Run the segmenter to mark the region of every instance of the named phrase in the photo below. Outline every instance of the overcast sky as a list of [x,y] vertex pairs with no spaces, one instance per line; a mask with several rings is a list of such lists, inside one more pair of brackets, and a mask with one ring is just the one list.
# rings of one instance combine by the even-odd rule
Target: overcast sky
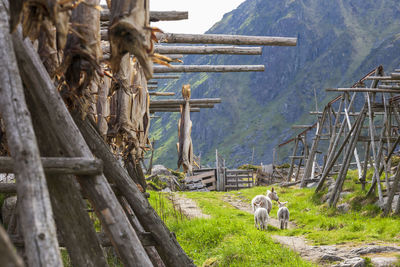
[[[224,14],[238,7],[244,0],[167,0],[150,0],[150,9],[154,11],[189,11],[189,19],[180,21],[172,21],[152,23],[152,26],[159,28],[165,32],[180,33],[203,33],[213,26],[217,22],[222,18]],[[105,0],[101,0],[101,4],[105,4]]]
[[222,18],[224,14],[238,7],[244,0],[201,0],[203,1],[195,0],[150,0],[150,10],[157,11],[170,11],[174,10],[181,11],[189,11],[189,19],[181,21],[161,22],[153,23],[151,24],[161,29],[165,32],[184,33],[203,33],[213,26],[217,22]]

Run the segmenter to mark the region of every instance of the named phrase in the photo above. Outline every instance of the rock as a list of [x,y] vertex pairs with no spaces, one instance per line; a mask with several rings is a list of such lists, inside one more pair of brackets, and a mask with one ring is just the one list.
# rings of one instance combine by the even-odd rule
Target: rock
[[174,175],[164,166],[162,165],[155,165],[152,169],[152,176],[155,175],[163,175],[170,176]]
[[364,267],[366,266],[365,261],[364,259],[359,257],[355,257],[355,258],[346,259],[346,260],[340,263],[333,266],[334,267]]
[[400,248],[398,247],[386,246],[366,246],[368,247],[364,247],[353,249],[350,252],[357,255],[373,254],[377,253],[390,252],[400,251]]
[[321,256],[319,260],[322,261],[328,261],[330,262],[341,261],[345,260],[343,258],[332,254],[323,254],[325,255]]
[[308,183],[307,188],[312,188],[317,187],[318,183],[316,182],[314,182],[309,184]]
[[347,203],[343,203],[337,206],[337,210],[342,213],[347,213],[350,209],[350,205]]
[[15,211],[17,200],[17,196],[12,196],[5,199],[2,206],[2,218],[3,224],[8,225],[10,221],[12,215]]
[[162,188],[161,192],[172,192],[172,190],[168,187],[167,187],[163,189]]
[[397,261],[398,263],[398,258],[396,257],[373,257],[375,258],[371,258],[371,263],[376,267],[383,267],[396,266]]

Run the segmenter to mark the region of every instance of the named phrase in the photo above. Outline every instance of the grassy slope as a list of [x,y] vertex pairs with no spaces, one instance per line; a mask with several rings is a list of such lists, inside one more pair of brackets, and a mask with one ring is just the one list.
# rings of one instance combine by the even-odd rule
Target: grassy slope
[[[288,207],[291,213],[291,218],[297,225],[297,229],[279,230],[269,225],[268,232],[262,232],[255,229],[252,215],[234,208],[221,200],[225,192],[186,192],[185,196],[194,199],[205,213],[211,215],[213,219],[200,219],[188,220],[180,216],[178,212],[173,209],[171,203],[164,201],[161,210],[158,204],[157,211],[164,210],[163,216],[169,228],[175,232],[180,243],[186,252],[194,259],[196,264],[200,265],[210,258],[216,261],[222,266],[254,266],[259,265],[278,266],[309,265],[309,263],[303,262],[294,254],[274,243],[269,236],[273,234],[292,236],[303,236],[317,245],[351,243],[379,242],[400,243],[400,225],[398,217],[381,218],[379,208],[372,204],[376,201],[376,197],[369,199],[364,199],[365,192],[362,192],[360,186],[351,181],[357,176],[355,171],[351,171],[343,190],[350,193],[341,200],[350,203],[352,209],[346,214],[341,214],[332,209],[328,208],[326,204],[320,202],[320,195],[314,195],[314,189],[277,188],[281,201],[289,201]],[[249,204],[254,195],[265,193],[266,187],[256,187],[230,193],[245,196]],[[152,192],[151,202],[153,206],[161,201],[154,199],[161,197],[160,193]],[[276,218],[277,207],[275,204],[271,212],[271,216]],[[287,257],[285,253],[290,253],[291,257]]]
[[212,219],[198,219],[188,220],[180,217],[178,213],[173,209],[171,203],[164,201],[160,206],[160,194],[152,191],[150,201],[159,213],[163,210],[161,217],[164,217],[167,225],[176,235],[179,242],[190,257],[194,260],[195,264],[200,266],[205,262],[210,263],[216,263],[220,266],[314,266],[302,260],[298,255],[279,245],[273,242],[269,236],[271,232],[276,232],[277,228],[269,227],[268,232],[262,232],[255,229],[252,215],[236,209],[221,200],[223,193],[209,192],[211,193],[186,193],[185,196],[194,199],[202,209],[204,213],[212,215]]

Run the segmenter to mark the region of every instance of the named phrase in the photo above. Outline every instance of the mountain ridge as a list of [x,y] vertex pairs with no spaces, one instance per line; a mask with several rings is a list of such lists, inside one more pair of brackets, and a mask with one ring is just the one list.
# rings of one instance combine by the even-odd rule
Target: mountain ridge
[[[255,152],[254,163],[268,163],[272,161],[272,150],[278,144],[290,138],[295,134],[290,125],[297,123],[310,123],[315,119],[308,115],[309,111],[315,109],[314,87],[317,91],[319,108],[335,95],[325,93],[324,88],[349,86],[370,70],[381,64],[388,70],[395,68],[400,61],[400,25],[395,23],[395,18],[400,16],[400,6],[394,1],[369,1],[353,0],[349,1],[285,0],[277,2],[270,0],[247,0],[232,11],[224,15],[207,33],[298,37],[298,45],[294,47],[263,47],[263,56],[191,55],[184,58],[185,64],[266,64],[265,73],[215,73],[183,74],[179,80],[170,82],[162,89],[166,91],[174,91],[179,95],[182,84],[190,83],[192,87],[192,98],[209,97],[221,97],[223,102],[210,110],[202,110],[199,114],[192,113],[193,128],[192,135],[195,154],[201,154],[203,162],[213,164],[216,148],[226,159],[228,166],[237,166],[251,161],[253,146]],[[152,123],[152,136],[157,140],[155,156],[156,161],[172,168],[176,166],[177,119],[179,114],[161,114],[162,119]]]

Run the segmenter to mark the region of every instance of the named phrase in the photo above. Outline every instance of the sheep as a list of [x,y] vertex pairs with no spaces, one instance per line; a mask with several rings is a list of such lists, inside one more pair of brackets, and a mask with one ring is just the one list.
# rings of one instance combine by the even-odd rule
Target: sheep
[[289,202],[279,202],[278,200],[279,208],[277,214],[278,220],[279,218],[280,225],[280,229],[287,229],[288,225],[289,217],[290,214],[288,208],[284,206]]
[[261,207],[261,203],[254,203],[254,204],[256,208],[254,215],[254,219],[255,227],[258,229],[265,230],[267,227],[269,216],[266,208]]
[[261,207],[266,208],[269,214],[272,208],[272,202],[271,200],[279,201],[279,198],[276,192],[273,187],[272,187],[271,191],[267,190],[267,195],[258,195],[253,198],[251,203],[253,211],[254,213],[255,211],[255,203],[260,203]]

